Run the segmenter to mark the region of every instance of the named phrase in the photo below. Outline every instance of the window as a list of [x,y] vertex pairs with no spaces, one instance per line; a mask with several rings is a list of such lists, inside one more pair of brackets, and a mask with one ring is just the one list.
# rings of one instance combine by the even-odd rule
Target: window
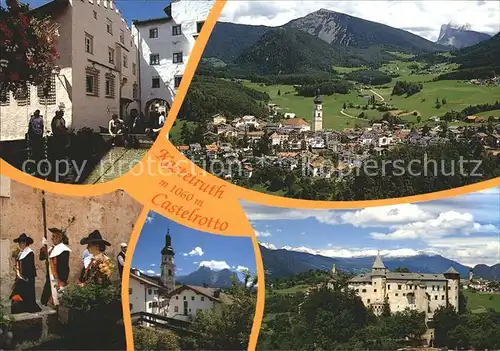
[[390,284],[388,284],[387,287],[388,290],[390,290]]
[[181,25],[176,25],[172,26],[172,36],[177,36],[182,34]]
[[186,296],[183,296],[183,300],[186,300]]
[[158,38],[158,28],[156,27],[152,28],[150,28],[149,31],[149,38]]
[[377,292],[377,289],[374,289],[374,292]]
[[176,300],[180,299],[179,298],[179,296],[176,296]]
[[174,87],[177,88],[180,86],[182,78],[182,76],[177,76],[175,77],[174,78]]
[[114,60],[115,50],[112,48],[108,47],[108,60],[110,64],[114,64]]
[[448,286],[448,290],[451,290],[451,288],[452,287]]
[[367,303],[369,304],[371,300],[369,299],[367,299]]
[[129,295],[133,294],[132,293],[132,288],[129,288]]
[[86,94],[89,95],[95,96],[99,96],[99,70],[93,67],[87,67],[86,70]]
[[445,296],[443,294],[442,296],[442,300],[445,300]]
[[401,290],[402,286],[400,285],[398,285],[398,290]]
[[192,295],[191,300],[194,301],[195,299],[194,295],[193,297]]
[[154,290],[154,295],[158,295],[158,290]]
[[438,296],[437,295],[434,296],[436,301],[437,299],[438,301]]
[[108,18],[107,17],[106,26],[107,32],[112,35],[113,33],[112,25],[112,21]]
[[[110,98],[115,98],[115,76],[111,73],[106,73],[105,80],[105,97]],[[149,294],[151,294],[151,289],[149,289]]]
[[205,299],[205,297],[203,296],[201,296],[201,301],[204,301]]
[[87,33],[85,33],[85,50],[88,54],[89,53],[93,54],[93,36]]
[[130,303],[129,306],[131,312],[133,309],[133,304]]
[[124,32],[121,28],[120,33],[120,41],[123,45],[124,43]]
[[149,302],[148,306],[150,307],[148,308],[152,308],[152,302]]
[[37,86],[37,94],[39,101],[40,104],[43,105],[47,104],[48,105],[55,105],[56,103],[56,80],[55,75],[52,75],[46,83],[41,85]]
[[366,291],[366,289],[362,289],[362,292],[365,293]]
[[125,68],[128,67],[128,62],[127,55],[125,54],[123,54],[123,65]]
[[182,52],[177,52],[179,53],[174,53],[173,56],[173,63],[182,63],[183,61],[183,56]]
[[150,65],[159,65],[160,63],[160,58],[159,54],[150,54]]
[[435,291],[435,286],[433,284],[432,289],[432,291]]
[[148,295],[151,295],[152,293],[152,289],[148,289]]
[[202,29],[205,22],[203,21],[199,21],[201,22],[197,22],[197,33],[200,33]]
[[136,75],[136,63],[132,63],[132,74],[135,75]]
[[174,312],[177,313],[179,312],[179,307],[178,306],[174,306]]
[[93,12],[94,19],[97,19],[97,13],[98,12],[94,11]]
[[160,88],[160,79],[159,77],[156,77],[152,78],[152,88]]
[[395,293],[396,298],[398,295],[398,293]]
[[7,90],[5,89],[0,91],[0,105],[5,106],[10,104],[10,92]]
[[23,106],[30,105],[30,87],[29,85],[25,87],[23,87],[18,89],[14,95],[15,100],[17,101],[17,105],[19,106]]
[[137,83],[134,83],[133,86],[133,97],[134,99],[138,99],[138,87]]
[[172,276],[172,271],[170,268],[168,271],[168,276]]
[[439,286],[436,286],[436,291],[439,291]]

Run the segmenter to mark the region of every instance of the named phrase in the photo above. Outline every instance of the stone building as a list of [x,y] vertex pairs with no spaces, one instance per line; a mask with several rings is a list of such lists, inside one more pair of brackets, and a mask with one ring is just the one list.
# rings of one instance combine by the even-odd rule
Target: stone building
[[45,119],[46,128],[50,128],[50,123],[57,110],[63,109],[67,127],[77,130],[87,126],[98,131],[100,126],[106,127],[113,113],[120,114],[126,121],[133,109],[139,109],[139,69],[137,61],[137,48],[130,29],[112,0],[53,0],[33,10],[39,13],[48,15],[59,24],[59,38],[57,48],[60,58],[56,60],[57,69],[52,74],[49,95],[46,99],[43,94],[43,87],[29,86],[27,90],[15,95],[9,92],[0,92],[0,114],[1,122],[0,141],[11,141],[24,139],[30,116],[38,108]]
[[[42,198],[45,197],[47,227],[68,227],[70,221],[74,216],[74,221],[68,228],[69,246],[72,251],[70,255],[70,283],[74,283],[78,279],[82,263],[82,254],[86,247],[80,244],[80,240],[97,228],[112,245],[106,249],[106,253],[116,265],[116,257],[120,250],[120,243],[129,241],[134,226],[143,206],[121,190],[98,196],[85,197],[65,196],[47,192],[43,195],[41,190],[11,180],[0,175],[1,190],[0,195],[0,297],[3,301],[8,299],[14,278],[13,262],[11,258],[11,251],[17,246],[12,240],[24,232],[34,239],[32,248],[37,258],[36,262],[37,274],[36,285],[37,299],[41,294],[45,280],[46,269],[44,261],[39,261],[38,256],[44,232],[42,204]],[[117,271],[113,279],[118,279]],[[50,232],[47,238],[50,244]]]
[[141,21],[134,21],[132,30],[139,53],[141,96],[141,111],[148,115],[149,111],[162,108],[165,104],[168,109],[171,105],[177,88],[180,84],[190,53],[201,30],[205,20],[214,3],[213,0],[190,1],[186,0],[173,0],[170,5],[165,8],[165,16]]
[[168,229],[165,239],[165,246],[162,250],[161,253],[162,258],[160,279],[162,285],[168,293],[175,289],[175,266],[174,259],[175,253],[172,247],[171,240],[171,235]]
[[384,302],[387,301],[392,312],[404,311],[407,308],[420,311],[425,313],[428,320],[432,319],[435,310],[442,306],[452,305],[458,311],[459,301],[459,294],[460,274],[452,267],[442,274],[416,273],[408,273],[390,272],[385,266],[380,255],[377,255],[370,273],[357,275],[349,281],[349,288],[356,291],[366,306],[371,306],[376,314],[382,314]]

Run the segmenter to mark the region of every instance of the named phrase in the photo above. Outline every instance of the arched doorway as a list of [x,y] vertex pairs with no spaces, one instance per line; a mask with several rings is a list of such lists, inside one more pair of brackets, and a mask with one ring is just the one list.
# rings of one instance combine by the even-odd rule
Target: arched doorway
[[147,122],[148,127],[154,129],[159,127],[159,116],[163,111],[166,117],[170,109],[170,104],[166,100],[162,99],[155,98],[150,100],[145,104],[144,113],[145,118]]

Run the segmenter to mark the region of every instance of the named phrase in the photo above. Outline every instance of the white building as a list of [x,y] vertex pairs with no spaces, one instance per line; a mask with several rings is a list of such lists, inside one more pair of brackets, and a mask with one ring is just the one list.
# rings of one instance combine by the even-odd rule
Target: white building
[[130,311],[131,313],[144,312],[166,316],[168,299],[166,296],[167,292],[165,288],[159,284],[159,280],[143,274],[138,269],[132,269],[130,274],[129,289],[129,295]]
[[217,289],[199,286],[183,285],[168,294],[169,300],[169,304],[167,313],[167,317],[187,321],[194,321],[198,312],[216,309],[220,308],[222,302],[230,302],[231,300],[230,296],[221,292]]
[[139,53],[140,78],[141,90],[141,110],[147,114],[161,100],[171,106],[177,88],[180,84],[189,56],[194,46],[196,39],[201,31],[205,20],[214,3],[213,0],[190,1],[186,0],[173,0],[171,4],[165,8],[166,16],[159,18],[141,21],[133,21],[132,32],[135,38]]
[[46,131],[49,131],[51,121],[57,110],[63,109],[67,128],[78,130],[86,126],[98,131],[100,126],[107,126],[112,114],[117,113],[126,121],[133,109],[138,109],[139,87],[136,47],[132,38],[132,33],[113,1],[103,0],[54,0],[34,9],[36,13],[50,16],[59,26],[59,36],[57,50],[60,56],[55,63],[57,67],[51,78],[48,98],[44,97],[43,87],[31,86],[15,95],[6,91],[0,92],[0,141],[23,140],[27,131],[30,117],[37,108],[44,117]]
[[416,273],[408,273],[390,272],[385,266],[380,255],[377,255],[370,273],[357,275],[349,281],[349,288],[355,290],[366,306],[372,306],[374,310],[375,314],[382,314],[384,302],[387,301],[390,307],[392,313],[405,310],[407,308],[420,311],[425,313],[428,320],[432,319],[435,311],[441,306],[452,305],[457,311],[459,304],[459,294],[460,274],[452,267],[442,274]]

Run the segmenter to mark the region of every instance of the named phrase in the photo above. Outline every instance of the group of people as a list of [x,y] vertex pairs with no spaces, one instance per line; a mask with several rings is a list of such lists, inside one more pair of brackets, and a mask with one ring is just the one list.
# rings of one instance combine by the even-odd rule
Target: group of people
[[[45,306],[49,305],[55,307],[59,305],[59,300],[64,289],[69,283],[70,266],[69,261],[71,251],[68,237],[65,231],[58,228],[50,228],[52,245],[44,237],[39,255],[39,260],[48,260],[48,275],[40,301]],[[18,246],[18,251],[13,255],[14,260],[15,280],[11,295],[11,314],[28,312],[30,313],[39,312],[41,309],[36,300],[35,279],[37,275],[35,263],[35,254],[31,247],[35,241],[25,233],[13,240]],[[111,260],[105,253],[107,247],[112,245],[104,239],[99,231],[95,230],[80,240],[80,244],[87,246],[82,259],[82,267],[79,278],[76,284],[82,286],[93,284],[107,285],[111,284],[111,278],[113,267]],[[122,242],[120,252],[117,257],[118,269],[121,280],[127,244]]]
[[[33,156],[35,159],[39,159],[43,158],[44,148],[44,140],[45,130],[44,119],[39,110],[36,110],[31,117],[28,126],[27,136],[33,151]],[[69,146],[70,142],[69,135],[70,131],[66,126],[66,122],[64,118],[64,111],[58,109],[51,121],[51,129],[54,140],[57,144],[56,149],[63,149]]]
[[113,114],[108,124],[108,131],[112,139],[112,145],[126,145],[130,142],[129,138],[129,134],[147,134],[152,136],[156,136],[162,128],[166,119],[166,115],[163,110],[160,114],[156,111],[150,116],[149,123],[146,121],[144,115],[136,112],[131,116],[131,123],[128,124],[116,114]]

